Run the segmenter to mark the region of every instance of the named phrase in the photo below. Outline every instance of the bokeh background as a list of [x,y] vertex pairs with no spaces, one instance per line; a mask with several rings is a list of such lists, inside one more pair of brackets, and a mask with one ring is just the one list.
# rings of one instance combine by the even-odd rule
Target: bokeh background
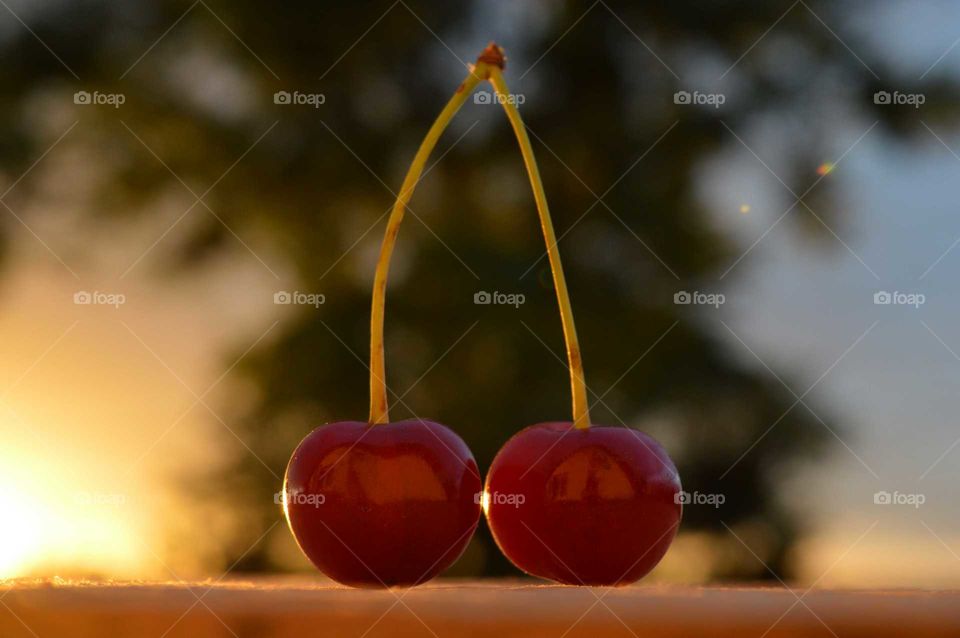
[[[0,332],[0,577],[44,575],[128,578],[216,577],[255,572],[311,572],[286,529],[275,498],[290,451],[317,424],[366,415],[369,293],[386,215],[419,141],[479,51],[492,39],[508,50],[507,76],[534,141],[558,230],[598,423],[636,426],[661,440],[677,462],[690,500],[676,544],[651,579],[675,582],[778,579],[834,586],[957,586],[960,582],[960,518],[956,515],[960,249],[958,105],[960,6],[947,0],[675,2],[420,1],[344,2],[1,0],[0,12],[0,213],[3,251]],[[468,102],[444,137],[410,206],[393,265],[387,305],[387,360],[394,418],[421,416],[447,423],[469,443],[483,471],[510,433],[535,422],[570,418],[560,324],[529,184],[503,112],[481,99]],[[514,575],[482,527],[451,576]],[[524,295],[521,306],[474,304],[480,291]],[[278,293],[297,293],[322,303],[275,303]]]

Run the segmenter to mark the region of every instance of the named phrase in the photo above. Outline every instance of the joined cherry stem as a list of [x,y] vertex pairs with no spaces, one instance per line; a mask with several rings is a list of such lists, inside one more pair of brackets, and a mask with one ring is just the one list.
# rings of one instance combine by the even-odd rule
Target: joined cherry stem
[[478,84],[484,80],[490,81],[506,114],[517,139],[531,184],[544,238],[558,301],[566,346],[571,383],[574,424],[577,429],[586,429],[590,427],[589,410],[582,360],[569,297],[545,192],[531,145],[518,110],[511,99],[501,71],[505,60],[502,49],[491,43],[480,55],[475,65],[432,125],[417,152],[404,180],[389,218],[376,268],[372,297],[370,363],[370,407],[369,422],[373,424],[389,422],[384,349],[384,311],[387,280],[391,257],[404,213],[423,172],[427,160],[443,132]]
[[432,125],[419,147],[405,177],[389,217],[376,268],[372,298],[370,358],[370,401],[369,424],[380,424],[389,422],[389,414],[385,367],[384,340],[384,316],[386,289],[390,263],[400,226],[409,202],[420,179],[426,163],[441,135],[478,84],[485,78],[480,74],[481,69],[479,62],[462,83]]
[[496,67],[490,71],[490,80],[504,109],[516,136],[531,184],[545,242],[558,302],[566,346],[571,385],[574,423],[578,429],[587,429],[590,425],[586,386],[581,354],[571,304],[546,196],[533,150],[519,111],[510,95],[500,69]]

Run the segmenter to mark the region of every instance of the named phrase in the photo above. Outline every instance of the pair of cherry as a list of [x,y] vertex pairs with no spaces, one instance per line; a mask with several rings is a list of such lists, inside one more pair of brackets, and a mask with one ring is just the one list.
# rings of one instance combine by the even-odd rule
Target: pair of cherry
[[[371,408],[368,422],[345,421],[323,425],[307,435],[291,456],[284,482],[284,512],[300,548],[323,573],[341,583],[363,587],[413,586],[433,578],[456,561],[468,545],[483,509],[498,546],[517,567],[531,575],[573,585],[623,585],[642,578],[660,561],[675,536],[681,516],[679,476],[673,463],[661,446],[649,436],[628,428],[591,426],[582,363],[567,290],[543,187],[526,131],[501,75],[505,61],[502,50],[491,42],[430,129],[413,160],[390,217],[375,275],[371,321]],[[558,298],[570,368],[574,421],[533,424],[512,437],[495,456],[483,488],[475,459],[465,442],[445,425],[419,419],[390,423],[388,418],[383,341],[384,302],[389,264],[401,219],[429,155],[446,126],[480,81],[490,80],[517,136],[534,192]]]
[[543,423],[526,428],[510,439],[493,460],[483,493],[476,463],[466,443],[447,427],[430,421],[409,420],[386,424],[339,422],[321,426],[306,437],[294,453],[285,476],[285,509],[289,524],[302,550],[323,573],[344,584],[368,587],[420,584],[434,577],[459,559],[477,527],[482,505],[498,546],[515,565],[528,574],[574,585],[615,585],[632,583],[647,574],[663,557],[675,534],[682,510],[676,499],[680,486],[674,466],[662,448],[650,437],[628,428],[595,426],[580,431],[571,422]]

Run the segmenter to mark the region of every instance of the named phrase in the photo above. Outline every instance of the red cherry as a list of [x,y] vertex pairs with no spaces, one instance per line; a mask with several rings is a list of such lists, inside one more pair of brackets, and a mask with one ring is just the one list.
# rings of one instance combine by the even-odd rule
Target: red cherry
[[475,459],[462,439],[445,426],[420,419],[383,424],[344,421],[319,427],[306,436],[294,452],[287,468],[284,484],[284,505],[289,526],[302,550],[318,569],[337,582],[359,587],[414,585],[431,579],[460,558],[478,524],[480,480]]
[[622,585],[632,583],[650,572],[665,554],[676,533],[682,512],[679,475],[671,459],[653,438],[629,428],[596,426],[578,430],[570,421],[532,425],[513,436],[496,455],[487,477],[484,498],[487,519],[498,546],[515,565],[528,574],[572,585]]

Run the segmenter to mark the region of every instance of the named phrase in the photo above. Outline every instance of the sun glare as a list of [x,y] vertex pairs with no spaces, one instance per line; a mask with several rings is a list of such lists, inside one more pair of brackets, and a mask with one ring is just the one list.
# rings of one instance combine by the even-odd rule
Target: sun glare
[[4,524],[0,525],[0,578],[14,577],[22,574],[29,566],[42,555],[45,543],[45,531],[47,527],[42,510],[21,492],[5,487],[0,492],[0,509],[3,513]]
[[3,524],[0,528],[0,578],[10,578],[40,573],[122,575],[141,567],[143,549],[137,542],[130,522],[121,506],[105,497],[80,492],[63,494],[62,490],[44,489],[51,486],[28,484],[20,477],[11,476],[9,471],[0,475],[0,509],[3,513]]
[[76,450],[70,454],[64,449],[52,451],[48,432],[53,426],[41,427],[45,423],[64,423],[68,421],[52,414],[43,415],[32,409],[32,403],[16,402],[3,406],[10,410],[11,419],[0,419],[0,555],[0,579],[39,575],[84,576],[118,576],[132,574],[141,569],[145,552],[138,541],[139,509],[126,495],[109,493],[110,476],[94,467],[89,457]]

